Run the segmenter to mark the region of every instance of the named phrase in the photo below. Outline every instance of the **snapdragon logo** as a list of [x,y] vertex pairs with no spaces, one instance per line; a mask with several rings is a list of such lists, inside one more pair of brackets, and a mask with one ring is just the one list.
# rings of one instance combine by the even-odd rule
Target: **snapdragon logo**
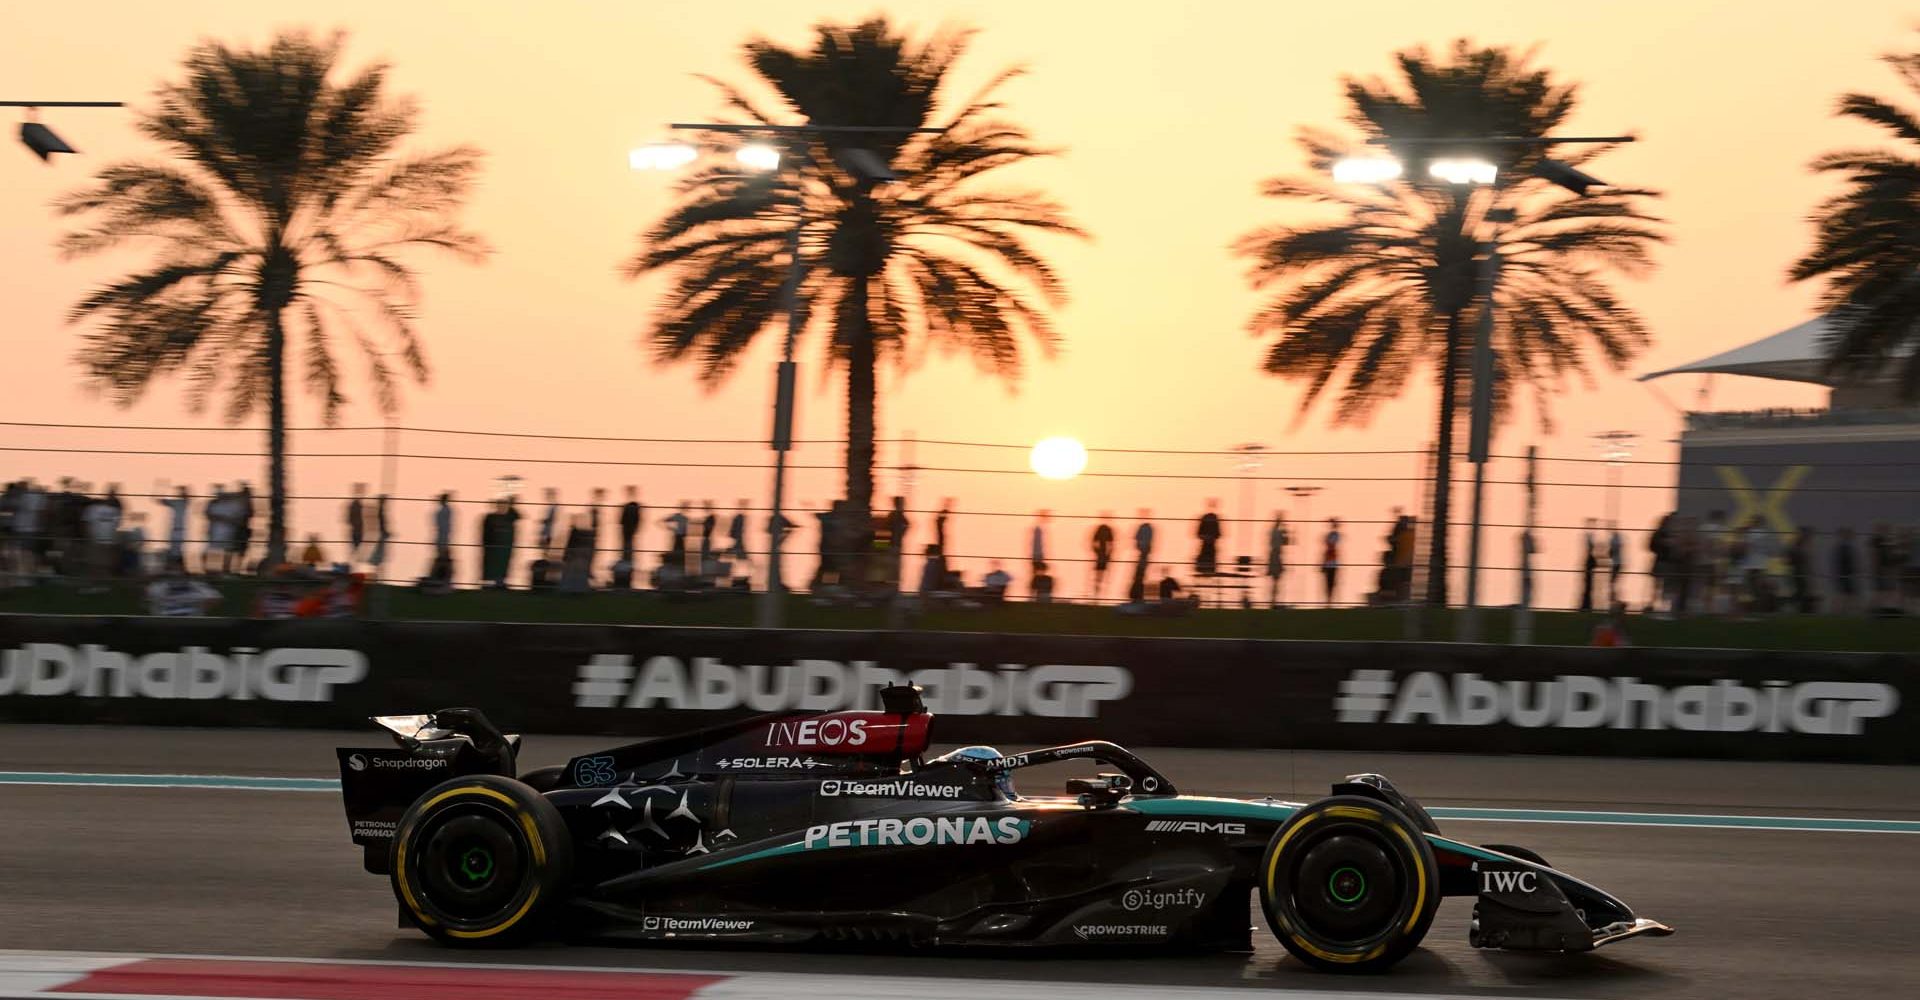
[[90,643],[75,647],[50,643],[29,643],[6,651],[0,661],[0,695],[102,697],[207,700],[211,699],[316,702],[332,701],[334,688],[357,683],[368,675],[368,663],[362,652],[344,649],[234,647],[222,655],[200,645],[137,656]]
[[627,654],[599,654],[580,666],[572,689],[576,708],[665,708],[712,711],[747,708],[757,712],[867,710],[877,708],[877,688],[902,683],[922,685],[928,709],[940,715],[1095,718],[1101,703],[1124,699],[1131,692],[1132,676],[1126,668],[1107,665],[1052,664],[1040,665],[999,664],[987,668],[970,662],[906,672],[879,667],[868,661],[795,660],[792,664],[730,664],[711,657],[652,656],[637,665]]
[[375,757],[370,760],[374,770],[388,769],[393,770],[434,770],[448,768],[451,764],[451,759],[443,757],[405,757],[401,758]]
[[992,844],[1011,844],[1023,841],[1030,827],[1029,821],[1010,816],[995,819],[986,817],[923,817],[907,819],[888,818],[849,821],[808,827],[803,843],[805,850],[869,846],[906,846]]
[[1756,686],[1725,679],[1708,684],[1668,687],[1629,677],[1559,676],[1551,680],[1488,681],[1476,673],[1412,672],[1398,679],[1388,670],[1354,670],[1340,685],[1334,704],[1337,722],[1474,726],[1509,725],[1525,728],[1598,728],[1719,732],[1758,732],[1858,736],[1869,720],[1890,716],[1899,706],[1899,691],[1887,684],[1860,682],[1805,682],[1765,681]]

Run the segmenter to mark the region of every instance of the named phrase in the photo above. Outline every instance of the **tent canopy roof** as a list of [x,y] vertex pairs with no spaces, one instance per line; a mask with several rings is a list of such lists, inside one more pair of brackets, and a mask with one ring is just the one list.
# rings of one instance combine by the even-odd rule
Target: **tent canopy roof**
[[1826,355],[1824,347],[1828,328],[1824,317],[1817,317],[1783,331],[1742,346],[1686,364],[1641,375],[1638,380],[1645,381],[1673,374],[1704,373],[1730,374],[1814,384],[1833,387],[1840,381],[1825,373]]

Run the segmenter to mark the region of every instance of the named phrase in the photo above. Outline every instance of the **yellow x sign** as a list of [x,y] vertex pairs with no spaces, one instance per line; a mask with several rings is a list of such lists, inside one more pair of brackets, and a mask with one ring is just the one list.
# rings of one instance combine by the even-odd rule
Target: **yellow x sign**
[[1716,472],[1728,491],[1737,508],[1729,522],[1729,527],[1737,527],[1756,519],[1763,519],[1783,539],[1790,539],[1798,529],[1785,510],[1785,504],[1791,494],[1812,470],[1810,465],[1789,466],[1764,494],[1755,489],[1738,466],[1716,466]]

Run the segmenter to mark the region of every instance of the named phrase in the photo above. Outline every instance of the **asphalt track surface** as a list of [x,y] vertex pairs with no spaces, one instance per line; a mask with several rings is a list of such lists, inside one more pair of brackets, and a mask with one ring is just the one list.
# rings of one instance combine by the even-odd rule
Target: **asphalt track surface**
[[[1304,969],[1260,929],[1253,955],[1120,955],[1102,959],[684,947],[555,945],[500,953],[451,953],[396,927],[387,880],[362,872],[335,794],[227,789],[0,785],[0,947],[27,950],[531,963],[771,973],[968,977],[990,998],[992,979],[1229,988],[1538,997],[1827,997],[1920,995],[1920,955],[1913,929],[1920,901],[1920,834],[1441,821],[1446,833],[1474,842],[1526,844],[1557,865],[1617,893],[1639,912],[1678,927],[1675,937],[1629,941],[1588,955],[1538,956],[1477,951],[1465,943],[1470,900],[1448,899],[1422,949],[1386,976],[1334,977]],[[1920,769],[1838,765],[1338,753],[1144,750],[1186,791],[1309,799],[1325,793],[1327,780],[1353,770],[1379,770],[1430,805],[1920,820]],[[378,734],[0,726],[0,771],[334,777],[334,745],[379,746]],[[555,762],[605,741],[530,736],[524,765]]]

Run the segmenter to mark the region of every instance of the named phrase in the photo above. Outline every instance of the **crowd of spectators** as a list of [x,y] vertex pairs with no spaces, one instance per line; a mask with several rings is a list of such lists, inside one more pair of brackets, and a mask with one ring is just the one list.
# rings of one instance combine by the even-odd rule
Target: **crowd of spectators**
[[1648,610],[1664,614],[1765,614],[1779,612],[1850,614],[1920,613],[1920,530],[1878,522],[1863,540],[1851,528],[1841,527],[1826,540],[1810,525],[1785,532],[1754,518],[1732,524],[1716,509],[1703,521],[1675,513],[1664,516],[1648,539],[1654,590]]
[[[1307,542],[1279,511],[1268,524],[1248,524],[1234,558],[1222,556],[1229,529],[1212,500],[1191,524],[1192,556],[1186,577],[1156,544],[1162,531],[1151,510],[1140,509],[1130,531],[1104,511],[1062,557],[1051,512],[1038,511],[1027,531],[1026,571],[1018,577],[999,559],[971,582],[952,559],[954,508],[950,498],[918,524],[901,496],[864,517],[844,502],[772,525],[741,500],[724,512],[708,500],[649,512],[630,485],[617,504],[600,488],[576,508],[548,488],[535,506],[501,496],[464,528],[453,492],[440,493],[432,502],[424,573],[412,581],[429,594],[453,590],[464,551],[483,587],[573,594],[646,589],[684,598],[748,592],[764,574],[764,538],[777,528],[791,560],[815,556],[813,572],[792,581],[818,602],[980,608],[1015,600],[1112,602],[1122,614],[1185,614],[1200,606],[1280,606],[1288,566],[1313,566],[1321,604],[1334,606],[1343,567],[1341,518],[1329,517],[1302,559],[1288,550]],[[0,491],[0,585],[58,578],[90,593],[123,581],[143,585],[154,613],[183,614],[223,599],[208,580],[248,576],[253,613],[266,617],[357,614],[370,580],[393,582],[396,551],[390,498],[354,484],[331,543],[310,532],[278,564],[264,565],[260,503],[249,483],[217,484],[201,495],[161,481],[151,495],[157,531],[115,483],[100,488],[67,478],[48,486],[23,478]],[[1651,591],[1642,609],[1655,614],[1920,613],[1920,539],[1914,528],[1876,524],[1864,538],[1845,528],[1824,537],[1808,526],[1786,534],[1756,519],[1734,524],[1717,510],[1702,521],[1675,513],[1664,516],[1646,540]],[[1617,525],[1588,520],[1581,538],[1575,608],[1617,614],[1627,606],[1622,584],[1631,554]],[[1396,508],[1374,561],[1379,575],[1366,603],[1391,606],[1413,602],[1418,522]],[[1533,602],[1533,537],[1522,533],[1520,604]],[[649,528],[664,535],[665,545],[649,550],[640,542]],[[907,576],[909,550],[920,556],[916,575]],[[1060,564],[1086,569],[1063,580]]]

